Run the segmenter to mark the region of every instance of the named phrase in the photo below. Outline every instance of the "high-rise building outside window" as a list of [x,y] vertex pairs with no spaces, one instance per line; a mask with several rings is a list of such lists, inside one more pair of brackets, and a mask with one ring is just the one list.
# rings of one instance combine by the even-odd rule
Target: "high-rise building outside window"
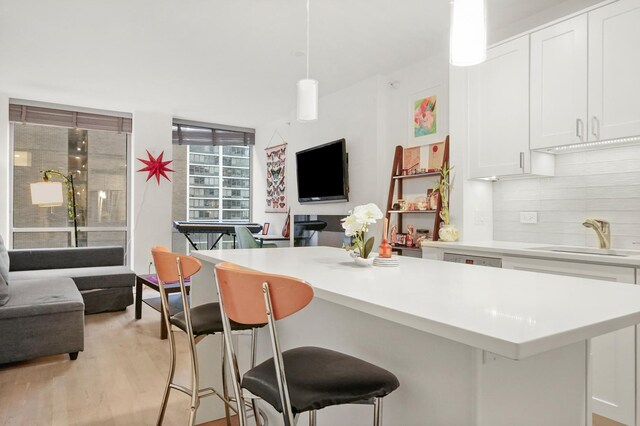
[[[173,220],[186,221],[236,222],[247,223],[251,220],[251,147],[253,141],[253,129],[221,130],[215,125],[202,125],[197,126],[174,124],[173,170]],[[201,248],[209,248],[220,235],[214,234],[193,234],[189,237]],[[188,244],[184,236],[174,231],[172,247],[175,251],[186,252]],[[224,236],[217,245],[223,248],[231,248],[233,244],[232,236]]]

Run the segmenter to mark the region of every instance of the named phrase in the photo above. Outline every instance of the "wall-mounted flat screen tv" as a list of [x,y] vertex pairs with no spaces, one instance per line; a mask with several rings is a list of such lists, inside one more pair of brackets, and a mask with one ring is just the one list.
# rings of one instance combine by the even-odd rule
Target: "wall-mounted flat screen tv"
[[298,192],[298,199],[300,203],[319,202],[331,202],[348,201],[348,159],[345,139],[341,139],[329,143],[307,149],[296,153],[296,161]]

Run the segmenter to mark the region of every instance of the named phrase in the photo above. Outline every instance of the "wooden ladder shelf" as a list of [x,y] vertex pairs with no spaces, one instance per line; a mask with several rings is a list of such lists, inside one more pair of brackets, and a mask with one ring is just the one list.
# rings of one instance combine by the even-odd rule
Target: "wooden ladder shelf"
[[[400,233],[403,229],[403,214],[398,213],[392,209],[394,197],[397,187],[397,195],[396,199],[403,199],[403,179],[411,179],[436,176],[440,179],[440,171],[407,175],[402,175],[404,147],[398,145],[395,149],[394,157],[389,187],[388,199],[386,209],[386,217],[391,225],[391,214],[397,213],[397,217],[396,224]],[[438,195],[437,202],[437,207],[433,214],[435,215],[433,233],[433,241],[439,240],[439,230],[442,219],[440,215],[442,208],[442,197]],[[443,161],[441,167],[449,167],[449,135],[444,140],[444,150]],[[394,251],[401,251],[405,247],[393,246]]]

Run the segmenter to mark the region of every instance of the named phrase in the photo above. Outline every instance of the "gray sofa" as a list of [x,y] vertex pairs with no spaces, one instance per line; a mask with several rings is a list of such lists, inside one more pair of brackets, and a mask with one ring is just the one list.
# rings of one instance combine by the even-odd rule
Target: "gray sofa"
[[54,278],[71,278],[81,293],[84,303],[84,310],[86,314],[123,310],[133,303],[133,287],[135,283],[135,273],[124,264],[124,249],[120,247],[91,247],[89,248],[35,249],[13,250],[9,252],[10,263],[9,274],[9,282],[37,279],[45,281]]
[[2,279],[1,286],[7,281],[0,298],[5,304],[0,303],[0,335],[3,343],[0,347],[0,364],[68,352],[73,361],[84,348],[84,314],[122,310],[133,303],[133,287],[136,275],[124,264],[124,250],[118,247],[95,248],[13,250],[8,252],[9,262],[0,262],[9,265],[8,279]]

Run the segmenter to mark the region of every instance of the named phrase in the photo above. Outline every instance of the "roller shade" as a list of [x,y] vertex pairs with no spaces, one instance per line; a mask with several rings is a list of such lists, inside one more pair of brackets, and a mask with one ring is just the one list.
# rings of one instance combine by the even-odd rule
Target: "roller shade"
[[204,145],[227,146],[247,146],[255,144],[255,130],[253,129],[203,123],[197,123],[184,121],[174,120],[173,129],[173,143],[181,145]]
[[42,107],[13,104],[9,104],[9,120],[13,122],[45,125],[72,128],[77,128],[91,130],[98,130],[113,131],[121,133],[131,133],[132,129],[132,122],[131,118],[74,111]]

